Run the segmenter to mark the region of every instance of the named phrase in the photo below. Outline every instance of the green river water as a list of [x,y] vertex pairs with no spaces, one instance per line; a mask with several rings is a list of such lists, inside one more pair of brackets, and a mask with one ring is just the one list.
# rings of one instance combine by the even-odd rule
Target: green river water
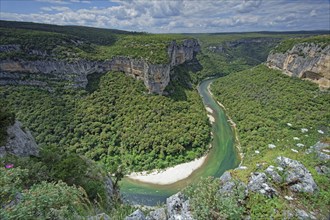
[[189,177],[185,179],[172,184],[166,185],[149,184],[125,178],[121,182],[121,190],[125,199],[134,204],[155,205],[160,204],[165,202],[166,198],[174,194],[193,182],[198,181],[198,178],[210,176],[219,177],[227,170],[232,169],[238,166],[239,160],[237,152],[235,148],[235,134],[229,123],[224,111],[216,102],[208,91],[208,87],[216,78],[210,78],[212,79],[207,79],[201,82],[198,88],[199,93],[202,98],[204,105],[212,109],[215,121],[212,125],[212,131],[213,135],[212,146],[203,165],[192,173]]

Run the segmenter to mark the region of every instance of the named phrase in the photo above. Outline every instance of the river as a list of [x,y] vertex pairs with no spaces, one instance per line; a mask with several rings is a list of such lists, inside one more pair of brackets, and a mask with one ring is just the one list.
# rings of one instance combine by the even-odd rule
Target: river
[[227,170],[237,167],[239,163],[239,158],[235,146],[235,134],[228,121],[228,119],[224,111],[217,103],[209,92],[207,87],[217,78],[210,78],[201,82],[198,87],[198,91],[202,99],[205,106],[211,108],[213,111],[212,115],[216,121],[212,125],[212,131],[213,135],[212,146],[205,161],[202,166],[193,172],[188,178],[169,185],[161,185],[145,183],[125,178],[121,182],[120,186],[123,197],[133,204],[142,204],[151,206],[164,203],[168,197],[174,194],[193,182],[197,181],[202,177],[212,176],[219,177]]

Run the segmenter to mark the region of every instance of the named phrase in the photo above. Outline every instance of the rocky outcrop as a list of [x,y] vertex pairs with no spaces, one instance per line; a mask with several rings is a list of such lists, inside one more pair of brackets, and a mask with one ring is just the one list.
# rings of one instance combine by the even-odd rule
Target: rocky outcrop
[[22,127],[22,125],[19,121],[15,121],[14,125],[9,126],[7,130],[8,137],[5,146],[0,146],[0,157],[4,156],[8,153],[21,157],[32,156],[30,155],[37,156],[38,156],[39,150],[37,145],[33,137],[29,131],[25,131]]
[[[87,220],[111,220],[111,219],[107,214],[103,213],[93,216],[89,216],[88,215]],[[81,219],[83,219],[82,217]]]
[[[100,61],[78,60],[70,62],[54,59],[30,61],[22,60],[0,60],[0,85],[30,85],[44,87],[50,87],[48,81],[60,81],[64,80],[70,82],[71,86],[85,88],[88,82],[87,75],[94,73],[104,73],[110,71],[120,71],[139,80],[143,80],[150,93],[162,94],[170,80],[170,70],[175,66],[183,63],[192,60],[200,49],[198,42],[192,39],[187,39],[179,46],[175,41],[171,42],[168,48],[169,63],[161,64],[154,64],[142,59],[134,59],[127,57],[117,57],[104,61]],[[19,50],[20,45],[0,45],[0,52],[5,52]]]
[[150,212],[148,216],[147,215],[146,220],[167,220],[167,218],[166,213],[164,208],[159,208],[155,210]]
[[323,161],[327,161],[330,160],[330,150],[328,149],[330,145],[329,143],[327,143],[317,142],[315,145],[310,147],[306,152],[308,154],[315,152],[319,160]]
[[277,195],[277,191],[267,182],[267,177],[265,173],[262,173],[256,172],[251,174],[248,185],[248,189],[253,192],[258,192],[270,198],[271,198]]
[[167,214],[168,220],[191,220],[195,219],[193,218],[191,213],[190,210],[189,200],[186,200],[181,192],[180,192],[176,194],[168,198],[167,198],[166,202],[167,208]]
[[318,84],[322,88],[330,88],[330,45],[324,46],[312,43],[301,43],[295,45],[289,50],[284,53],[272,53],[268,55],[267,62],[267,66],[273,68],[282,70],[287,75],[301,78],[310,80]]
[[277,162],[279,166],[283,168],[282,175],[284,177],[283,180],[289,187],[290,190],[294,192],[305,192],[312,193],[318,189],[318,188],[311,174],[306,168],[304,165],[297,161],[284,157],[281,156],[276,159],[276,163]]
[[146,219],[142,211],[138,209],[135,211],[130,215],[125,218],[125,220],[146,220]]

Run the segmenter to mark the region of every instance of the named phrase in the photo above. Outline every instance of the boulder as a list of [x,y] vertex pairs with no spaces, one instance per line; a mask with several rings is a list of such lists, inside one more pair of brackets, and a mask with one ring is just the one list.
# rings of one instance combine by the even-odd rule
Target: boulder
[[315,170],[321,175],[325,175],[330,174],[330,168],[324,165],[319,165],[315,167]]
[[149,214],[146,218],[146,220],[165,220],[167,219],[165,209],[163,208],[159,208],[155,210],[149,213]]
[[138,209],[131,214],[124,219],[126,220],[146,220],[146,219],[143,213],[140,209]]
[[103,213],[93,216],[91,216],[87,217],[87,220],[111,220],[111,219],[107,214]]
[[299,220],[305,220],[316,219],[315,216],[312,215],[307,213],[306,211],[299,209],[296,210],[296,215]]
[[33,137],[30,132],[23,129],[22,126],[21,122],[17,121],[16,120],[14,124],[10,126],[9,126],[7,130],[8,137],[5,146],[0,146],[0,158],[4,156],[7,153],[13,154],[20,157],[24,157],[33,155],[34,156],[38,156],[39,152],[38,146],[37,145]]
[[328,150],[324,148],[328,148],[330,145],[327,143],[317,142],[315,145],[310,147],[306,152],[308,154],[315,152],[319,160],[326,161],[330,160],[330,156]]
[[265,173],[254,172],[256,173],[251,173],[248,185],[248,190],[255,192],[258,192],[270,198],[271,198],[276,195],[277,195],[277,191],[267,183],[267,177]]
[[168,220],[193,220],[192,213],[191,215],[190,209],[189,200],[185,200],[184,195],[180,192],[178,192],[178,193],[168,198],[167,198],[166,202],[167,208]]
[[246,197],[248,193],[247,186],[243,182],[236,180],[233,179],[230,173],[230,172],[226,171],[220,178],[219,177],[221,185],[218,192],[219,192],[220,196],[230,196],[233,194],[237,194],[235,191],[239,190],[244,191],[244,197]]
[[265,171],[265,173],[269,175],[272,179],[273,181],[277,183],[281,183],[282,182],[282,178],[275,169],[275,167],[271,165],[271,166],[268,167]]
[[276,160],[279,165],[283,168],[284,168],[284,174],[285,178],[284,180],[292,191],[297,192],[305,192],[312,193],[317,190],[317,186],[310,172],[306,169],[304,165],[297,161],[285,157],[279,156]]

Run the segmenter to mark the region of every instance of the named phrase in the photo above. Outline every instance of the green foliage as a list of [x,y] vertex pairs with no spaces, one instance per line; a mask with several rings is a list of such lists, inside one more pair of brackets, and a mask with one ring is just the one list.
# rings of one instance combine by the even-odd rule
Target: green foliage
[[[179,45],[184,39],[189,37],[177,34],[150,34],[103,29],[84,27],[68,27],[52,25],[0,21],[0,45],[20,45],[21,51],[12,51],[0,53],[0,59],[23,59],[27,60],[56,59],[71,61],[79,59],[100,60],[108,60],[115,56],[124,56],[139,59],[144,59],[152,63],[169,63],[169,57],[167,51],[168,46],[171,41],[176,40]],[[40,54],[40,52],[46,54],[47,55]],[[31,52],[35,50],[39,52]]]
[[113,161],[119,161],[128,168],[136,171],[157,168],[163,168],[191,160],[204,154],[210,139],[209,123],[204,108],[197,91],[182,87],[175,86],[172,88],[180,90],[180,96],[175,93],[167,97],[147,94],[143,83],[119,73],[108,73],[101,78],[99,88],[89,95],[86,91],[68,90],[49,93],[39,89],[28,87],[3,87],[0,91],[8,101],[10,109],[15,109],[17,116],[33,133],[40,147],[54,147],[58,149],[59,143],[65,150],[80,154],[97,161],[102,161],[110,170],[113,165]]
[[272,198],[269,198],[259,193],[250,193],[247,206],[249,210],[251,218],[252,219],[282,219],[285,215],[284,211],[288,211],[288,207],[286,207],[285,202],[281,201],[280,199],[276,197]]
[[297,38],[287,39],[283,41],[278,45],[275,48],[272,52],[277,53],[284,53],[289,50],[293,48],[294,45],[304,43],[312,43],[322,46],[320,47],[324,47],[330,44],[330,35],[319,35],[321,36],[316,36],[304,38]]
[[[0,216],[4,219],[75,219],[79,215],[83,215],[87,213],[89,209],[88,200],[85,196],[85,191],[81,188],[77,188],[74,186],[69,186],[61,181],[57,183],[40,182],[42,183],[34,185],[29,189],[23,191],[21,195],[23,199],[13,206],[8,206],[0,210]],[[18,168],[14,168],[11,172],[17,172],[13,171]],[[7,184],[7,186],[12,186],[11,184]],[[4,171],[8,175],[8,171]]]
[[131,35],[123,36],[116,41],[116,43],[110,46],[101,46],[97,47],[95,53],[81,53],[81,57],[88,59],[95,60],[104,60],[109,59],[115,56],[126,56],[137,59],[144,59],[152,63],[156,63],[160,64],[169,62],[169,56],[167,52],[167,49],[171,41],[176,40],[178,44],[182,43],[183,39],[188,38],[181,35],[152,34],[146,35]]
[[278,43],[281,36],[275,35],[255,33],[249,33],[245,34],[203,34],[191,35],[199,39],[202,49],[201,53],[197,54],[197,58],[203,67],[201,71],[191,74],[193,82],[198,82],[207,77],[216,75],[221,76],[227,75],[231,73],[241,71],[250,68],[263,62],[266,60],[269,51]]
[[191,207],[193,214],[196,219],[204,220],[215,219],[237,219],[241,218],[245,209],[240,203],[244,197],[244,191],[237,185],[230,194],[220,194],[219,191],[220,183],[219,179],[215,179],[210,177],[208,178],[202,179],[198,182],[194,184],[189,186],[184,190],[184,194],[188,196]]
[[[75,58],[80,51],[93,52],[94,48],[89,44],[84,42],[80,39],[74,36],[57,33],[48,32],[42,31],[32,31],[30,30],[18,29],[0,28],[0,45],[20,45],[20,51],[4,52],[0,53],[0,59],[16,59],[20,58],[28,60],[35,60],[55,58]],[[39,53],[34,54],[30,52],[35,50],[48,55],[46,57]]]
[[[295,147],[298,142],[292,137],[300,137],[299,142],[307,146],[313,145],[323,136],[316,131],[320,129],[327,133],[330,118],[329,109],[330,97],[327,92],[322,92],[312,83],[298,79],[286,76],[279,71],[270,69],[263,65],[260,65],[250,70],[244,71],[220,78],[211,86],[211,88],[216,98],[226,106],[229,114],[237,124],[243,152],[249,155],[253,155],[255,150],[259,150],[261,153],[268,150],[268,144],[275,144],[278,148],[283,149]],[[309,128],[308,133],[302,135],[301,128]],[[253,159],[248,156],[244,160],[247,162]],[[291,123],[291,127],[286,124]]]
[[8,126],[14,123],[15,119],[15,114],[8,111],[8,110],[5,105],[5,102],[1,102],[0,105],[0,146],[4,145],[6,141],[7,137],[7,130]]
[[80,38],[88,41],[95,44],[104,45],[111,45],[118,39],[116,38],[127,34],[132,35],[143,35],[144,33],[135,32],[131,32],[113,29],[106,29],[89,27],[79,26],[62,26],[46,24],[41,24],[28,22],[24,22],[6,21],[2,20],[0,23],[0,27],[9,28],[21,29],[28,30],[32,30],[50,32],[59,33],[76,36]]
[[[28,170],[19,168],[9,169],[5,169],[4,167],[0,167],[0,190],[0,207],[2,207],[6,205],[12,201],[17,193],[23,190],[25,179],[26,179]],[[0,216],[1,218],[1,213]]]

